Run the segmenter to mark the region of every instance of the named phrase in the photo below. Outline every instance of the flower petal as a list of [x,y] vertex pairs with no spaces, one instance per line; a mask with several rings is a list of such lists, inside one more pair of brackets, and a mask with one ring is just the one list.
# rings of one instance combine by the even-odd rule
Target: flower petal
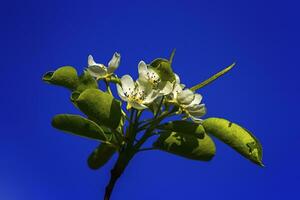
[[177,99],[178,103],[181,104],[189,105],[194,99],[195,96],[193,92],[189,89],[186,89],[184,90],[178,94]]
[[191,102],[191,105],[196,105],[200,104],[200,103],[202,99],[202,95],[198,94],[195,94],[194,100]]
[[108,66],[107,70],[110,75],[112,73],[119,67],[121,56],[119,53],[115,52],[112,58],[108,64]]
[[195,116],[200,116],[198,117],[205,115],[206,113],[206,109],[205,104],[201,104],[199,105],[194,105],[190,107],[186,108],[187,111],[190,115]]
[[148,71],[149,72],[148,77],[152,82],[157,82],[157,84],[160,80],[160,77],[153,69],[149,68]]
[[140,61],[138,65],[138,71],[139,75],[138,82],[148,82],[148,76],[147,78],[148,69],[146,63],[144,61]]
[[174,72],[176,84],[177,82],[179,85],[180,81],[180,77],[175,73]]
[[97,64],[94,60],[92,55],[89,55],[88,58],[88,66],[90,66],[97,65]]
[[130,102],[130,105],[136,109],[141,110],[148,108],[148,107],[142,104],[140,104],[136,102]]
[[116,85],[118,94],[123,101],[128,101],[128,99],[126,95],[125,95],[123,90],[122,87],[118,84]]
[[103,77],[107,74],[107,70],[106,72],[105,68],[101,67],[97,65],[92,65],[88,67],[87,70],[91,76],[92,76],[98,79],[99,78]]
[[138,72],[139,74],[143,74],[147,75],[148,69],[147,65],[146,64],[143,60],[141,60],[138,65]]
[[131,76],[127,75],[125,75],[121,78],[120,82],[121,81],[123,92],[124,90],[124,93],[126,96],[131,94],[134,90],[135,89],[135,85],[133,80]]
[[154,90],[153,90],[149,93],[148,93],[143,102],[145,104],[149,104],[153,102],[158,96],[159,92]]
[[173,89],[173,84],[170,82],[168,81],[164,83],[162,82],[160,83],[158,87],[160,90],[160,95],[167,95],[171,93]]
[[175,99],[177,99],[178,94],[182,92],[183,89],[180,84],[175,83],[174,88],[172,92],[174,100]]

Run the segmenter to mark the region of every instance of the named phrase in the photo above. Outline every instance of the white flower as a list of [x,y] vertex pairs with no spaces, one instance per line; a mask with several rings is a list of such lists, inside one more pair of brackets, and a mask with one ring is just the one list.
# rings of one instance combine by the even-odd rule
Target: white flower
[[186,113],[187,117],[189,117],[194,121],[198,123],[202,121],[199,117],[203,116],[206,112],[205,104],[200,104],[202,100],[202,96],[200,94],[196,94],[192,91],[189,89],[184,89],[185,85],[181,84],[180,83],[179,75],[175,74],[176,80],[173,90],[169,97],[168,101],[175,104],[179,106],[181,110],[182,111]]
[[145,105],[152,103],[158,96],[158,93],[150,87],[144,83],[134,82],[130,75],[125,75],[120,79],[121,85],[117,84],[117,90],[119,95],[121,99],[127,102],[127,109],[129,109],[133,107],[140,110],[142,109],[149,108]]
[[111,76],[118,67],[120,63],[121,56],[116,51],[113,56],[111,60],[109,62],[107,68],[105,65],[98,63],[96,63],[91,55],[88,56],[88,66],[87,70],[92,76],[98,80],[101,79]]
[[206,114],[206,109],[205,104],[200,104],[202,99],[202,96],[199,94],[194,94],[194,100],[188,105],[187,106],[183,106],[184,109],[183,109],[192,120],[198,123],[202,122],[202,119],[198,118]]
[[160,96],[165,95],[167,95],[171,93],[173,88],[173,84],[171,82],[167,81],[162,81],[157,73],[152,69],[147,67],[146,63],[144,61],[140,61],[138,65],[138,67],[139,77],[138,82],[151,85],[154,90],[158,90]]

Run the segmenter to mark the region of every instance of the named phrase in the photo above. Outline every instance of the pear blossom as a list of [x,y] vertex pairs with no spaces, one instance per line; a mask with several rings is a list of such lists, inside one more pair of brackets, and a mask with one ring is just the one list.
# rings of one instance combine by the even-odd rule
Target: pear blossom
[[154,90],[158,90],[160,96],[167,95],[171,93],[173,88],[173,84],[171,82],[167,81],[162,81],[158,74],[152,69],[148,67],[144,61],[140,61],[138,65],[138,69],[139,75],[138,82],[140,82],[146,84],[150,84]]
[[134,82],[134,81],[131,76],[127,75],[125,75],[120,79],[121,85],[117,84],[117,88],[118,94],[122,100],[127,102],[127,109],[129,109],[132,107],[137,109],[140,110],[148,108],[147,105],[148,104],[152,103],[158,96],[158,91],[154,90],[148,85],[142,82]]
[[107,67],[103,64],[97,63],[95,62],[92,55],[89,55],[88,58],[88,66],[87,70],[93,77],[97,79],[97,80],[106,78],[112,75],[114,72],[119,66],[121,57],[119,53],[115,52],[113,56],[109,62]]
[[194,121],[198,123],[202,122],[202,121],[199,117],[203,116],[206,112],[206,109],[205,104],[201,104],[202,98],[203,97],[199,94],[195,93],[189,89],[184,89],[185,85],[181,84],[179,76],[176,73],[175,76],[176,81],[173,90],[169,96],[168,102],[173,103],[179,106],[181,110],[182,111],[189,117]]

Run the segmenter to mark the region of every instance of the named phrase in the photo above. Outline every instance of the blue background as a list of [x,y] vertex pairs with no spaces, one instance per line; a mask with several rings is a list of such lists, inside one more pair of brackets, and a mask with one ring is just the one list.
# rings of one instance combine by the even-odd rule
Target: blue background
[[299,191],[300,171],[299,153],[300,139],[298,124],[299,116],[299,4],[295,1],[263,1],[259,0],[245,1],[126,1],[24,1],[14,0],[1,2],[0,15],[1,29],[0,38],[1,74],[0,83],[1,87],[0,190],[0,200],[25,200],[102,199],[104,187],[108,180],[108,173],[114,162],[110,162],[101,171],[88,170],[85,159],[98,143],[59,132],[50,126],[50,120],[56,113],[79,113],[68,101],[70,93],[63,89],[45,84],[40,80],[43,73],[64,65],[73,65],[80,71],[86,66],[88,54],[93,54],[97,61],[107,63],[115,50],[122,54],[121,66],[117,72],[120,76],[129,73],[137,77],[137,63],[142,59],[148,62],[157,57],[168,57],[173,48],[178,48],[174,61],[174,70],[181,75],[183,82],[190,87],[201,81],[235,61],[238,65],[230,73],[200,91],[208,108],[208,116],[217,116],[227,118],[248,128],[261,140],[264,148],[264,158],[265,168],[261,168],[249,162],[224,144],[217,142],[217,156],[209,163],[192,161],[157,151],[141,153],[132,161],[116,187],[112,199],[284,199],[300,199]]

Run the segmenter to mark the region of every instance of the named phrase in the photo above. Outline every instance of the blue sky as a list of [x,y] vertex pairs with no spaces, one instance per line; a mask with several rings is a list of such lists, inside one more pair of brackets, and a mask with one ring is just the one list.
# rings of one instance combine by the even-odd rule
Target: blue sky
[[217,141],[217,153],[214,159],[208,163],[188,160],[158,151],[146,152],[135,157],[116,186],[112,199],[232,199],[299,199],[299,154],[300,138],[297,127],[299,116],[299,24],[299,4],[295,1],[217,1],[82,1],[25,1],[15,0],[2,3],[0,10],[1,69],[1,125],[0,154],[1,158],[0,173],[0,199],[9,200],[20,200],[101,199],[104,187],[109,178],[108,173],[114,162],[109,162],[101,171],[90,171],[86,164],[87,155],[97,146],[96,142],[61,133],[49,126],[51,118],[58,113],[79,113],[68,100],[70,94],[63,89],[44,84],[41,80],[42,73],[66,65],[72,65],[79,71],[86,67],[88,54],[93,54],[97,61],[107,63],[114,52],[119,51],[122,56],[121,65],[117,72],[120,76],[129,73],[137,77],[137,64],[142,59],[148,62],[158,57],[168,57],[173,48],[177,49],[173,67],[187,86],[192,86],[232,63],[237,61],[237,66],[231,72],[212,84],[199,91],[203,96],[208,109],[207,117],[224,117],[247,127],[259,138],[264,148],[264,158],[265,168],[258,167],[243,158],[227,146]]

